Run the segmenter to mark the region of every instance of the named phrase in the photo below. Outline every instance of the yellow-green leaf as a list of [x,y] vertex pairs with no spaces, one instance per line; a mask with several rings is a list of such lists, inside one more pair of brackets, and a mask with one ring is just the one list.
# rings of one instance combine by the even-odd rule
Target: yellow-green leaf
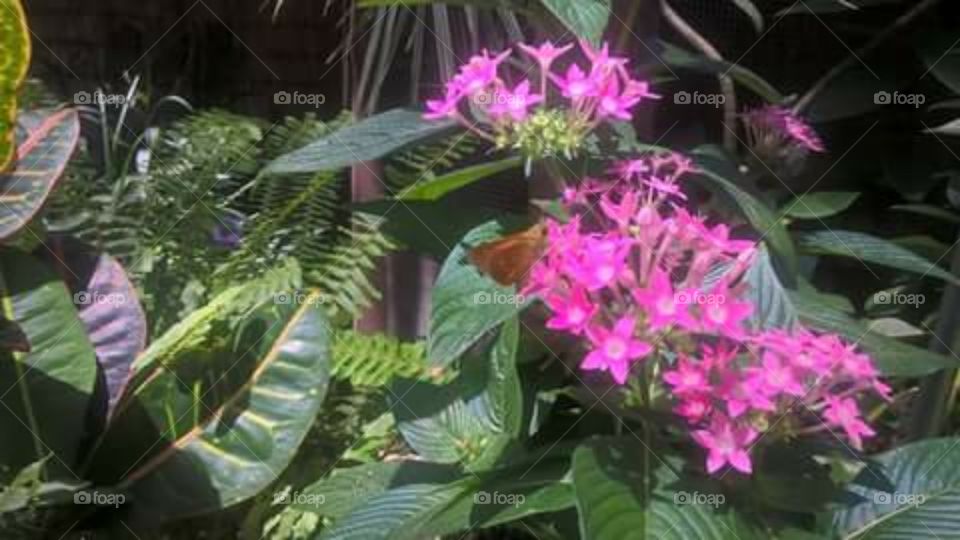
[[0,170],[5,170],[15,158],[15,126],[17,110],[17,93],[26,73],[30,56],[30,41],[24,12],[20,0],[0,0],[0,63]]

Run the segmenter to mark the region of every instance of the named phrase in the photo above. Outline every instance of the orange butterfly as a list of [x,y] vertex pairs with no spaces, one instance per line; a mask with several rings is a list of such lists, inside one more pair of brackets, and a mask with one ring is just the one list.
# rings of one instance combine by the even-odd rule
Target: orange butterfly
[[541,222],[525,230],[510,234],[497,240],[482,244],[469,251],[468,258],[471,263],[498,283],[504,286],[516,285],[524,279],[532,267],[542,256],[547,246],[546,225]]

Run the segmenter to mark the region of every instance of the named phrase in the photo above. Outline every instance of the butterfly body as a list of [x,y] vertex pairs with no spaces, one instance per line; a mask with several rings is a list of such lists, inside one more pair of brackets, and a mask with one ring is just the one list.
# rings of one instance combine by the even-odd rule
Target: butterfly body
[[532,267],[541,257],[547,247],[546,227],[543,223],[539,223],[527,229],[507,235],[500,239],[482,244],[470,250],[468,257],[469,261],[484,273],[488,275],[501,285],[510,286],[515,285],[523,281]]

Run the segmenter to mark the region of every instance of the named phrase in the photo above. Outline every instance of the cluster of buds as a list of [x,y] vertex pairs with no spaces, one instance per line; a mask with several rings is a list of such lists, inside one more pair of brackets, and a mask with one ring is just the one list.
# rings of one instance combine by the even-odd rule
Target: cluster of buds
[[548,252],[532,269],[527,292],[539,293],[551,313],[547,327],[581,337],[588,348],[580,369],[606,372],[619,384],[626,384],[636,366],[655,361],[657,368],[645,371],[657,380],[649,381],[669,397],[677,413],[689,423],[693,439],[707,450],[706,469],[712,474],[727,465],[747,474],[753,470],[749,450],[763,433],[781,424],[777,419],[795,410],[802,411],[783,424],[798,432],[838,428],[856,448],[874,432],[862,418],[856,398],[866,391],[888,398],[889,390],[881,381],[871,359],[833,335],[819,335],[799,327],[787,330],[762,330],[751,317],[756,308],[748,297],[749,287],[743,277],[756,255],[755,242],[732,238],[729,226],[713,224],[683,208],[682,177],[696,168],[689,160],[674,153],[622,162],[612,183],[589,179],[564,193],[563,204],[571,217],[566,223],[548,221]]
[[648,83],[632,79],[626,69],[628,59],[610,55],[607,43],[596,49],[585,42],[580,43],[581,54],[591,64],[585,69],[575,61],[568,62],[565,70],[555,69],[555,63],[575,46],[571,44],[558,47],[548,41],[538,46],[519,45],[519,50],[536,61],[539,71],[539,80],[535,87],[527,76],[521,76],[516,84],[508,84],[501,75],[505,70],[502,66],[512,55],[511,49],[494,55],[485,50],[480,54],[472,57],[445,86],[444,98],[426,101],[427,111],[424,116],[429,119],[449,118],[458,121],[471,131],[503,148],[515,148],[531,159],[558,155],[572,157],[590,132],[604,120],[631,120],[632,109],[644,99],[660,97],[650,92]]

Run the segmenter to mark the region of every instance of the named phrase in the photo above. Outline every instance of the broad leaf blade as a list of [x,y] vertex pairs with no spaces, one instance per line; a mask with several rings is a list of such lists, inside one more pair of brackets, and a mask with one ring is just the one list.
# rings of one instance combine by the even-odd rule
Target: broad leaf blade
[[0,394],[3,405],[0,409],[0,432],[4,433],[4,442],[0,447],[0,461],[13,468],[23,467],[52,453],[57,457],[47,464],[52,468],[75,469],[91,396],[96,382],[97,366],[93,349],[87,337],[69,292],[55,273],[34,257],[13,249],[0,250],[0,299],[4,317],[17,323],[26,336],[32,350],[28,353],[0,351]]
[[[132,429],[128,421],[137,419],[137,407],[162,436],[161,449],[136,462],[136,468],[124,476],[119,487],[130,489],[136,502],[132,515],[145,524],[218,510],[254,496],[272,483],[293,457],[314,420],[324,398],[329,380],[329,328],[319,303],[320,292],[313,292],[297,305],[290,303],[264,306],[248,320],[226,364],[214,358],[195,357],[177,370],[160,368],[136,391],[136,403],[120,412],[113,425]],[[117,428],[112,441],[129,444],[128,432]],[[108,443],[103,449],[106,460],[111,447]]]
[[15,158],[15,124],[17,115],[18,99],[17,94],[28,69],[30,58],[30,38],[25,15],[20,0],[0,0],[0,49],[2,56],[0,63],[0,171],[5,171]]
[[958,438],[943,438],[910,444],[872,458],[867,469],[861,472],[852,489],[862,498],[862,502],[833,514],[834,533],[845,539],[863,538],[886,540],[906,538],[917,539],[934,539],[955,537],[960,527],[960,453],[954,451],[960,443]]
[[39,210],[58,182],[77,143],[79,135],[79,122],[76,110],[66,109],[42,118],[37,112],[21,115],[21,123],[25,128],[23,136],[18,143],[18,158],[15,167],[11,170],[0,174],[0,241],[9,238],[30,221]]
[[575,37],[589,41],[594,44],[599,44],[603,36],[611,10],[608,0],[541,0],[544,6],[566,26]]
[[850,207],[860,196],[860,192],[816,192],[801,195],[788,202],[779,213],[798,219],[819,219],[836,215]]
[[422,112],[402,109],[394,109],[364,119],[334,132],[300,149],[277,158],[265,168],[264,173],[299,173],[335,170],[360,162],[378,159],[414,143],[420,142],[456,130],[456,125],[449,121],[434,121],[423,119]]
[[840,230],[826,230],[806,233],[799,236],[800,247],[810,253],[851,257],[866,263],[871,263],[939,278],[955,284],[960,284],[960,279],[941,267],[919,255],[890,241],[860,232]]
[[417,185],[399,194],[398,199],[405,201],[434,201],[453,191],[504,171],[519,167],[522,163],[522,158],[515,157],[472,166],[448,173],[429,181]]

